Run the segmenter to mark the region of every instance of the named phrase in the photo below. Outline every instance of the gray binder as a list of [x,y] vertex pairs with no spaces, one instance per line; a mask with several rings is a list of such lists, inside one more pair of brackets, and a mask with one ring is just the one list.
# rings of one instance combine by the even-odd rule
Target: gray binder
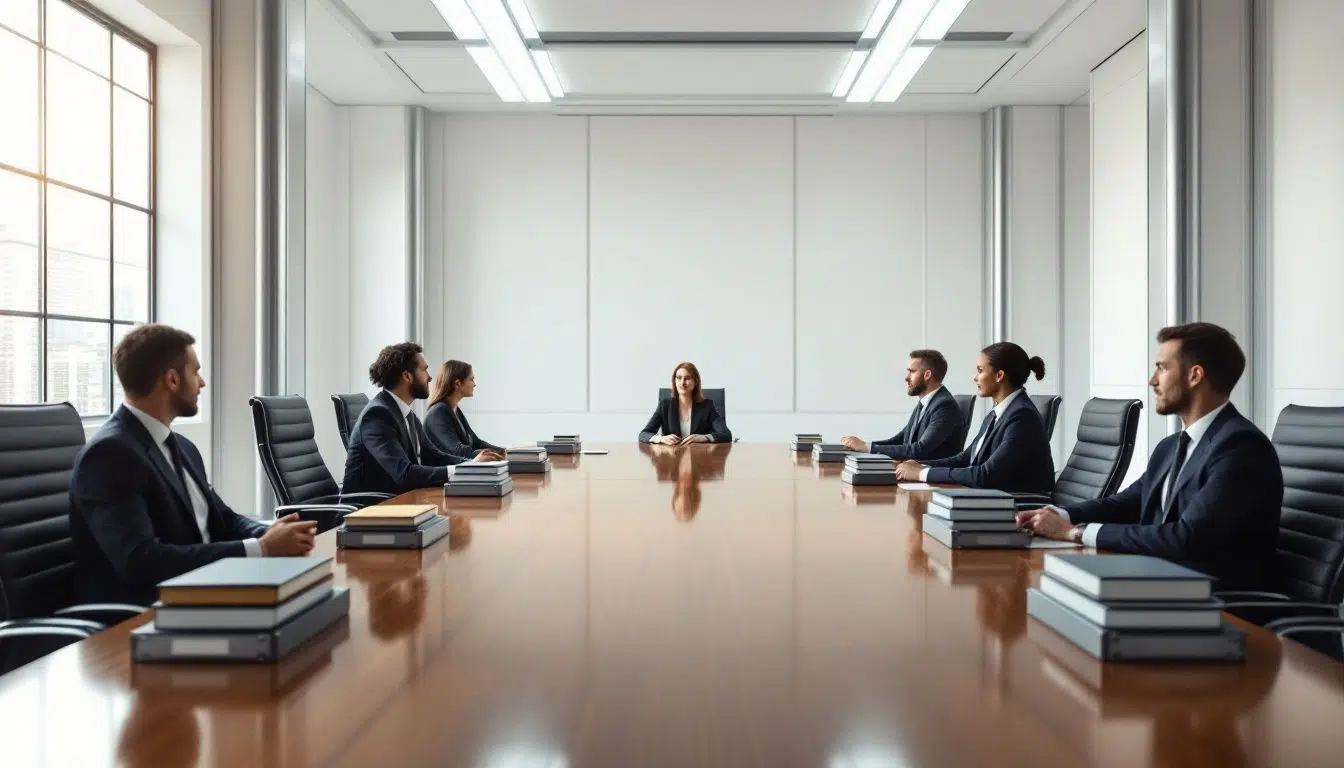
[[1030,549],[1032,536],[1030,532],[1018,530],[1006,531],[980,531],[955,529],[944,520],[925,514],[922,519],[923,532],[943,545],[953,549],[981,548],[998,549]]
[[1246,656],[1246,640],[1244,634],[1226,622],[1216,631],[1175,631],[1109,630],[1092,623],[1039,590],[1031,587],[1027,592],[1027,613],[1093,656],[1106,661],[1210,661],[1231,662],[1244,661]]
[[272,630],[265,632],[189,632],[160,630],[150,624],[131,630],[131,655],[134,662],[216,661],[231,662],[273,662],[278,661],[346,615],[349,609],[349,590],[338,586],[324,602]]
[[439,516],[432,523],[420,529],[399,531],[388,530],[372,531],[349,530],[345,528],[338,529],[336,536],[338,548],[418,549],[426,548],[448,534],[450,527],[448,518]]

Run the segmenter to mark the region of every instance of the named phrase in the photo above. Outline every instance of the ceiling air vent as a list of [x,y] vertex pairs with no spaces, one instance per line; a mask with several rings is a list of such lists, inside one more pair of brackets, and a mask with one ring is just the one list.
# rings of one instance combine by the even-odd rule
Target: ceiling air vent
[[951,31],[944,36],[943,41],[948,42],[973,42],[977,43],[1006,42],[1013,36],[1013,32],[973,31]]
[[391,36],[398,41],[407,42],[449,42],[459,40],[451,31],[402,31],[400,32],[390,32]]

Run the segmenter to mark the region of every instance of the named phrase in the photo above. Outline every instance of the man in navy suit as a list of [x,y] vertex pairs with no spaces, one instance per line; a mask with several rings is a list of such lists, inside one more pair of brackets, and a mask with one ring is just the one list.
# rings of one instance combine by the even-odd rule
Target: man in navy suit
[[1218,579],[1219,589],[1265,589],[1276,540],[1283,493],[1283,478],[1277,454],[1269,439],[1229,403],[1229,396],[1244,370],[1246,358],[1230,332],[1209,323],[1192,323],[1162,329],[1155,371],[1150,380],[1158,414],[1179,416],[1185,429],[1162,440],[1154,450],[1143,477],[1117,495],[1061,509],[1051,507],[1018,513],[1018,522],[1039,535],[1123,553],[1143,554],[1178,562]]
[[883,454],[897,461],[939,459],[954,456],[962,450],[965,424],[955,399],[942,385],[949,366],[945,357],[937,350],[916,350],[911,352],[906,375],[907,394],[919,400],[905,427],[891,438],[868,443],[856,436],[844,436],[840,442],[850,450],[865,453]]
[[92,438],[77,457],[70,482],[70,523],[78,602],[153,603],[160,582],[226,557],[304,555],[312,549],[316,524],[288,516],[268,526],[234,513],[210,487],[201,455],[191,441],[171,431],[173,419],[197,414],[199,393],[205,386],[192,335],[169,326],[152,324],[138,327],[125,336],[114,351],[114,367],[125,393],[125,401]]
[[351,430],[347,451],[347,460],[342,488],[344,493],[375,492],[399,494],[418,489],[444,485],[448,478],[448,465],[494,459],[494,454],[484,452],[468,459],[439,450],[428,437],[421,422],[411,408],[413,400],[428,398],[431,377],[420,345],[410,342],[385,346],[369,369],[370,381],[382,389],[370,401]]

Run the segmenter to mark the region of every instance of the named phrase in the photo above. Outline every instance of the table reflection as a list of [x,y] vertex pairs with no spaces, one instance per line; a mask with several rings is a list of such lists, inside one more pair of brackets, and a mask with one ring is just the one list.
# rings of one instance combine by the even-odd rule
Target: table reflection
[[640,451],[651,459],[658,481],[674,483],[671,505],[675,518],[684,522],[690,522],[699,511],[702,503],[701,482],[719,480],[724,476],[728,456],[732,448],[732,444],[696,444],[685,446],[675,446],[641,443]]

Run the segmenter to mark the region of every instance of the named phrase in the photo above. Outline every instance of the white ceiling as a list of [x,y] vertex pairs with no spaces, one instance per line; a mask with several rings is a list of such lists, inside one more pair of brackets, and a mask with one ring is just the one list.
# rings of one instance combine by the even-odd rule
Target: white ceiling
[[[452,40],[399,42],[392,33],[445,33],[449,30],[430,0],[308,0],[307,70],[309,83],[339,105],[416,104],[443,111],[664,112],[871,113],[897,111],[977,111],[1004,104],[1072,104],[1086,98],[1090,70],[1142,31],[1146,23],[1146,0],[972,0],[952,31],[1015,33],[1008,43],[941,43],[896,104],[848,104],[829,95],[876,0],[525,0],[565,87],[565,98],[549,104],[503,104],[459,42]],[[750,37],[752,42],[703,42],[706,35]],[[643,42],[657,36],[682,38],[675,42]]]

